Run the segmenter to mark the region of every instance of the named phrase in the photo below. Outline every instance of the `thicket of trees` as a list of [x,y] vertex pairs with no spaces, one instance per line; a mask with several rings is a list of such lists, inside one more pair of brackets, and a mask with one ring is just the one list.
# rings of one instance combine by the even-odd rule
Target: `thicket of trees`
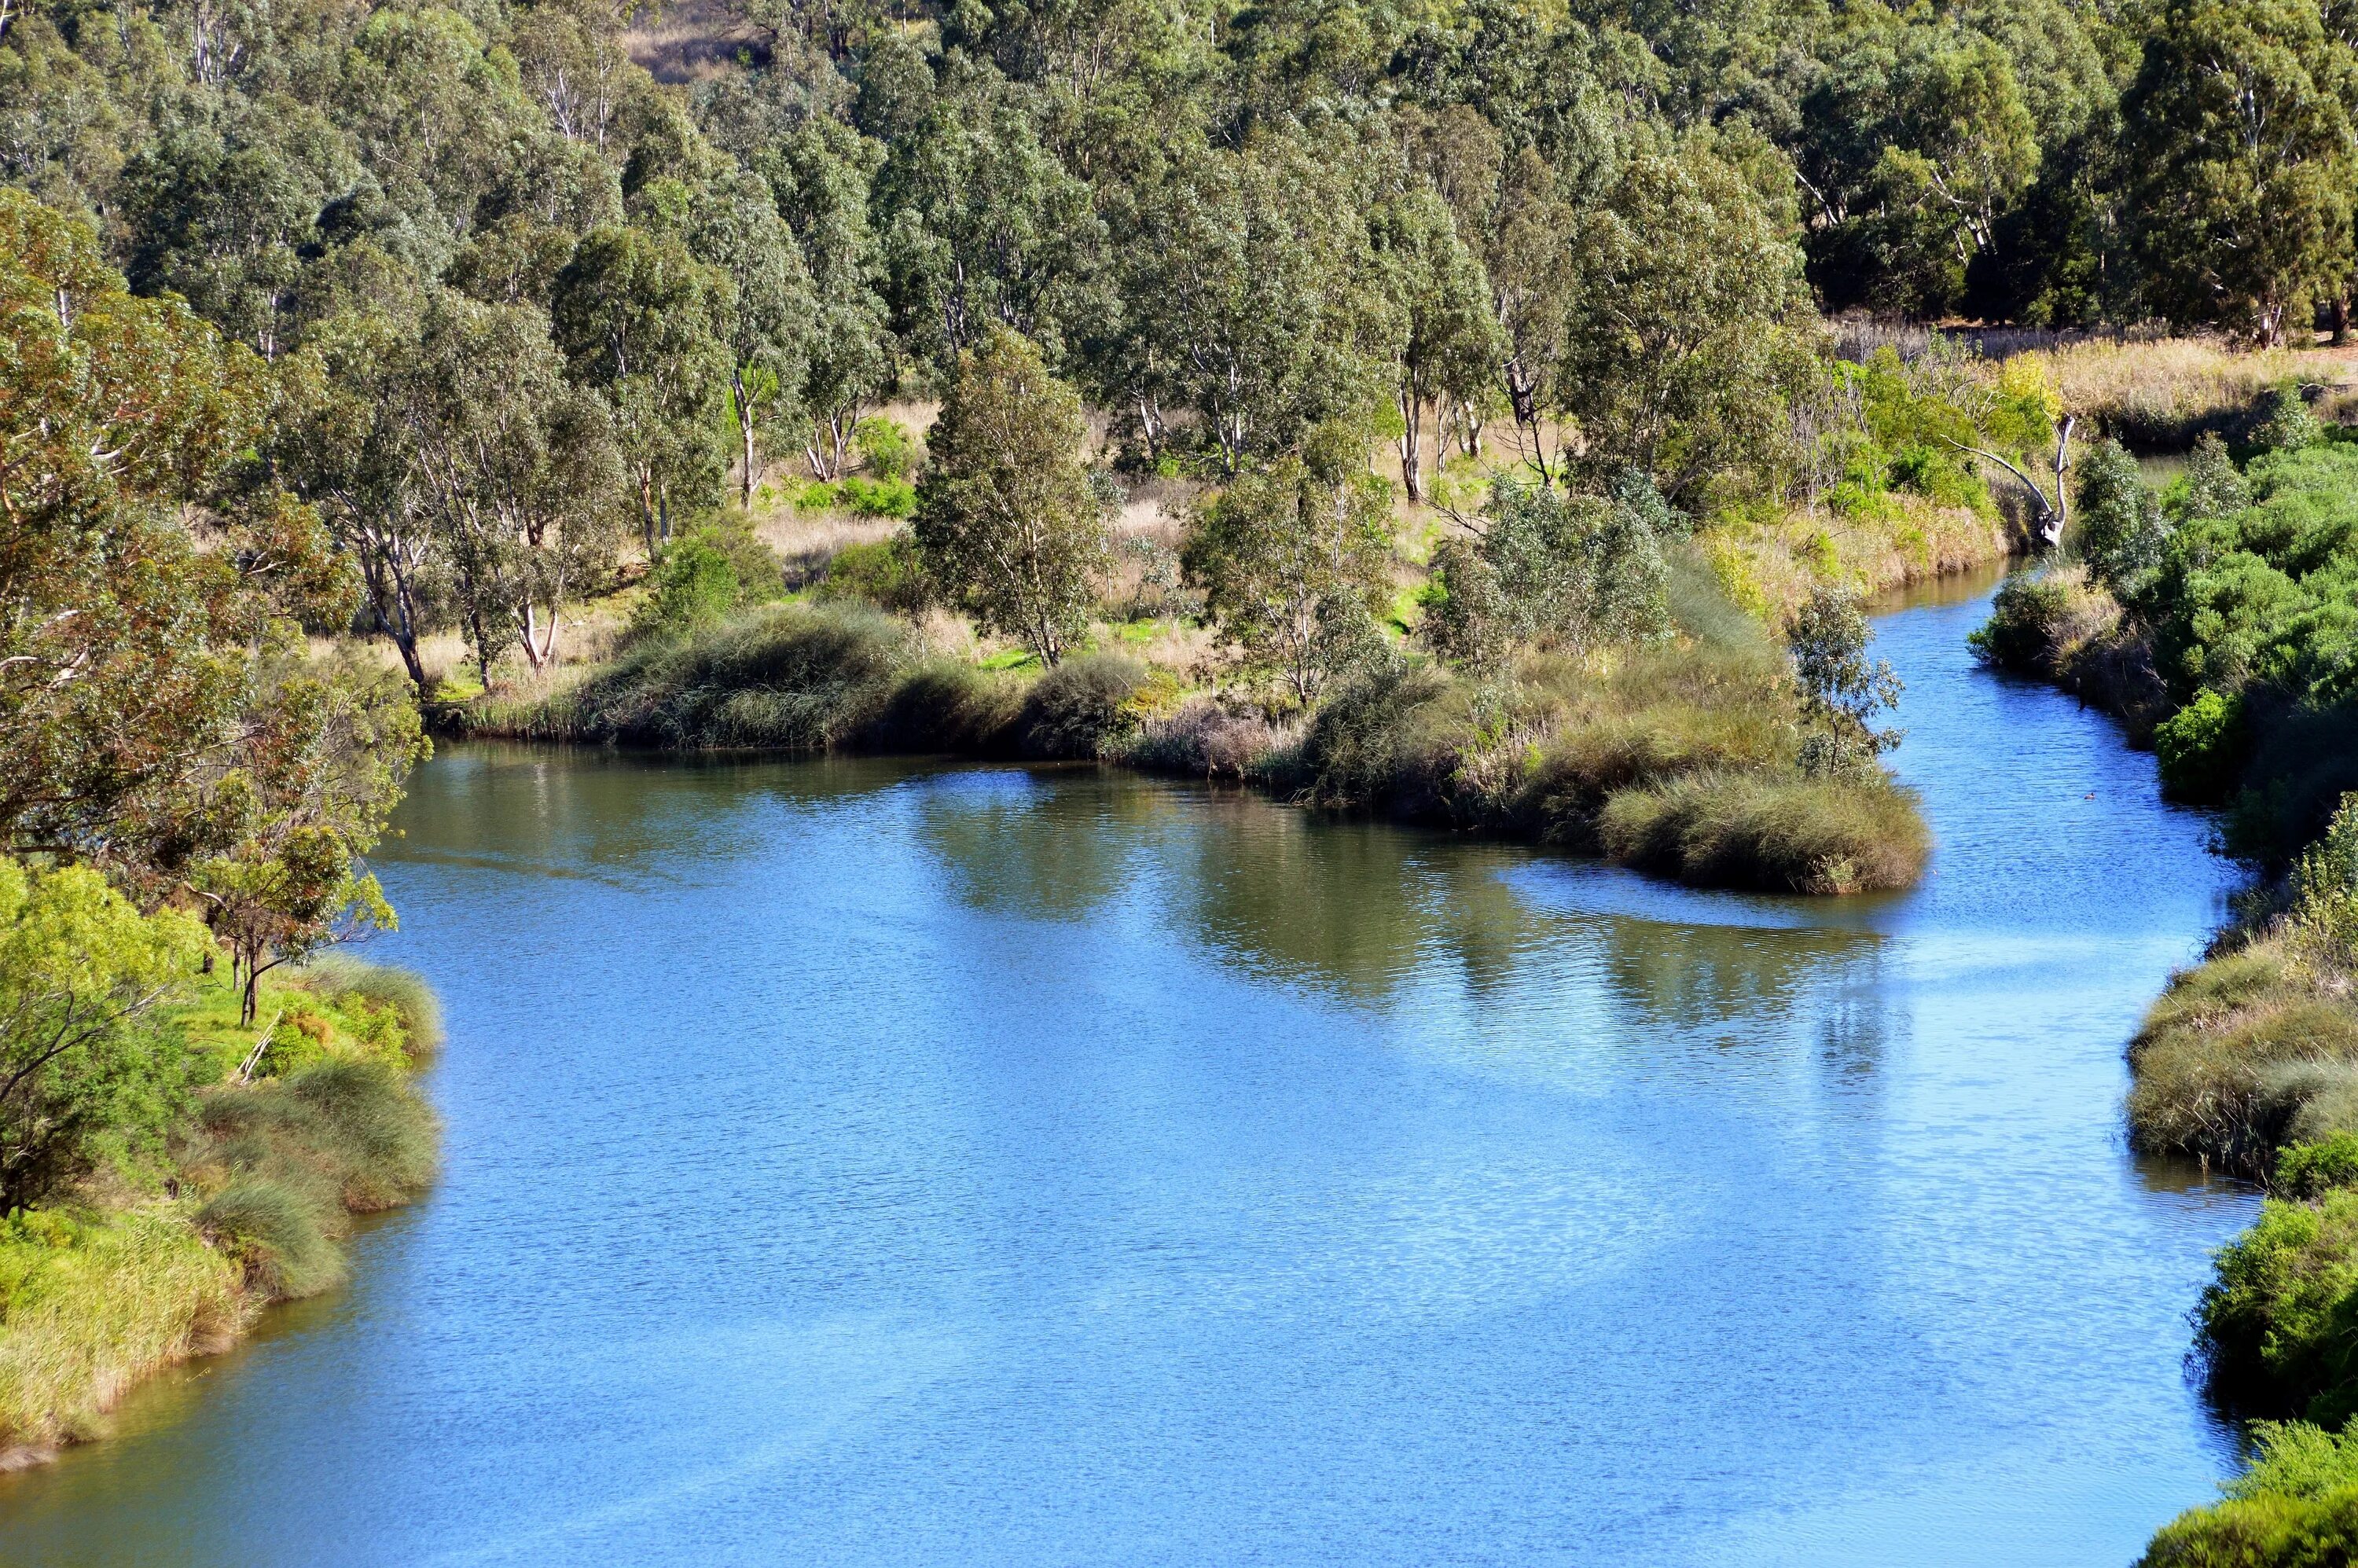
[[482,671],[510,653],[536,668],[558,655],[568,599],[601,581],[633,533],[649,552],[788,458],[825,481],[844,473],[861,418],[891,394],[940,395],[997,333],[1017,334],[1094,410],[1123,464],[1231,481],[1307,462],[1305,441],[1341,424],[1396,447],[1401,483],[1418,495],[1445,449],[1509,442],[1544,485],[1598,499],[1630,468],[1682,508],[1722,488],[1790,486],[1793,413],[1822,382],[1805,329],[1813,306],[2061,324],[2156,316],[2276,340],[2321,308],[2343,319],[2353,265],[2353,69],[2346,18],[2312,0],[2178,0],[2126,10],[2055,0],[1925,8],[1716,0],[1703,6],[1280,4],[1238,9],[1167,0],[894,5],[727,0],[710,21],[738,60],[667,88],[633,61],[616,0],[361,5],[319,0],[40,0],[0,9],[0,179],[87,223],[137,296],[174,295],[258,361],[259,469],[317,512],[362,581],[362,611],[425,684],[420,632],[457,625]]

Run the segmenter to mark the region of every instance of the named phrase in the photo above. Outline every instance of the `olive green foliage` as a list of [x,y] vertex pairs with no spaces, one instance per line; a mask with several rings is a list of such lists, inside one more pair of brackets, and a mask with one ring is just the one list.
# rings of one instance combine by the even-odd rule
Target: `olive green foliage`
[[2324,438],[2324,429],[2299,387],[2277,388],[2269,396],[2264,416],[2252,431],[2251,441],[2256,449],[2270,451],[2293,451],[2315,445]]
[[2358,1364],[2353,1364],[2346,1325],[2358,1303],[2358,1191],[2337,1186],[2312,1203],[2268,1200],[2258,1221],[2217,1256],[2218,1274],[2198,1310],[2201,1338],[2215,1387],[2241,1405],[2258,1411],[2301,1414],[2336,1426],[2358,1411]]
[[934,589],[913,535],[905,529],[874,543],[845,546],[830,558],[818,588],[822,599],[860,599],[887,610],[906,612],[920,610],[932,600]]
[[2258,1422],[2251,1429],[2256,1450],[2250,1468],[2223,1486],[2220,1503],[2184,1513],[2158,1531],[2138,1568],[2324,1568],[2348,1562],[2358,1546],[2358,1433],[2332,1433],[2308,1422]]
[[1992,663],[2059,680],[2151,730],[2171,790],[2190,799],[2231,802],[2227,842],[2236,852],[2280,868],[2322,827],[2342,792],[2358,786],[2358,731],[2348,717],[2358,692],[2358,445],[2283,438],[2293,444],[2260,451],[2239,471],[2223,442],[2206,438],[2156,507],[2119,459],[2100,448],[2082,480],[2083,527],[2075,546],[2085,564],[2018,579],[2005,589],[1976,645]]
[[1209,618],[1249,675],[1273,678],[1295,706],[1311,702],[1332,677],[1370,658],[1382,645],[1375,617],[1388,599],[1392,558],[1389,487],[1373,475],[1351,470],[1342,440],[1313,441],[1306,456],[1289,454],[1239,475],[1197,507],[1181,548],[1180,567],[1186,585],[1202,593]]
[[1994,509],[1987,487],[1972,465],[1966,449],[1993,446],[2010,452],[2044,439],[2043,414],[2027,407],[2028,399],[2002,385],[1994,393],[1962,351],[1937,339],[1907,359],[1888,345],[1877,349],[1865,362],[1834,362],[1811,400],[1808,414],[1825,426],[1801,457],[1810,469],[1805,481],[1837,514],[1882,521],[1900,515],[1899,496],[1987,514]]
[[1623,646],[1604,661],[1527,654],[1496,673],[1458,675],[1394,661],[1353,678],[1319,707],[1297,747],[1264,755],[1260,774],[1331,805],[1377,808],[1412,820],[1511,832],[1620,860],[1694,883],[1835,894],[1908,886],[1920,875],[1931,846],[1913,800],[1871,767],[1842,778],[1810,777],[1801,771],[1802,713],[1789,665],[1755,622],[1728,609],[1692,569],[1673,564],[1669,583],[1676,635]]
[[920,487],[914,535],[930,576],[987,629],[1011,637],[1049,665],[1059,661],[1083,633],[1108,557],[1106,507],[1079,455],[1087,432],[1078,395],[1049,373],[1037,347],[1012,332],[999,330],[957,359],[956,374],[929,439],[929,465]]
[[895,420],[880,416],[860,418],[855,429],[855,440],[868,473],[876,480],[887,481],[905,481],[915,468],[917,455],[916,445],[906,428]]
[[1634,467],[1676,503],[1692,505],[1713,482],[1764,474],[1786,425],[1781,414],[1808,361],[1798,336],[1798,316],[1806,304],[1798,254],[1770,206],[1743,173],[1696,140],[1674,154],[1635,157],[1577,232],[1568,258],[1584,297],[1611,306],[1581,310],[1569,321],[1563,376],[1565,410],[1584,432],[1581,462],[1600,482]]
[[2143,638],[2124,621],[2124,610],[2109,590],[2091,581],[2084,564],[2050,562],[2010,576],[1994,598],[1990,619],[1967,638],[1975,656],[1995,668],[2054,682],[2144,728],[2169,711],[2167,696],[2154,674]]
[[196,1074],[186,1044],[161,1011],[191,979],[212,946],[200,924],[177,910],[144,916],[95,872],[75,866],[33,874],[16,861],[0,857],[0,1200],[12,1206],[34,1203],[105,1162],[152,1162],[161,1152],[163,1134],[188,1105]]
[[677,641],[642,646],[552,703],[535,733],[669,748],[767,748],[819,752],[845,741],[876,715],[914,657],[907,628],[874,611],[850,605],[768,608]]
[[2358,797],[2345,797],[2325,832],[2299,857],[2273,924],[2240,948],[2180,976],[2151,1012],[2130,1051],[2136,1076],[2130,1101],[2132,1133],[2146,1147],[2203,1153],[2227,1163],[2265,1170],[2270,1152],[2283,1143],[2318,1143],[2358,1130],[2358,1011],[2348,1004],[2347,979],[2358,968]]
[[438,1049],[445,1038],[439,999],[422,977],[409,970],[359,961],[341,955],[331,955],[305,968],[300,976],[303,986],[330,1007],[345,1010],[347,1028],[356,1033],[370,1033],[364,1017],[352,1016],[379,1011],[389,1012],[399,1028],[391,1040],[407,1060],[415,1061]]
[[815,481],[799,491],[796,503],[805,510],[846,512],[860,516],[909,519],[916,513],[917,491],[905,479],[897,477],[869,478],[855,474],[830,481]]
[[1801,716],[1810,731],[1802,742],[1801,756],[1804,772],[1818,777],[1857,774],[1901,740],[1899,730],[1876,728],[1877,715],[1898,703],[1903,685],[1887,661],[1869,661],[1866,651],[1873,634],[1854,594],[1822,586],[1798,613],[1786,634],[1799,689]]
[[705,540],[688,535],[661,550],[646,582],[647,594],[633,619],[633,632],[640,635],[676,635],[717,624],[736,606],[741,589],[734,566],[721,551]]
[[1603,646],[1650,642],[1670,633],[1667,548],[1684,534],[1685,519],[1671,511],[1648,481],[1632,470],[1610,497],[1562,497],[1552,488],[1503,480],[1492,486],[1477,538],[1446,541],[1435,553],[1433,563],[1442,591],[1426,622],[1426,634],[1439,652],[1476,668],[1496,669],[1524,645],[1580,654]]

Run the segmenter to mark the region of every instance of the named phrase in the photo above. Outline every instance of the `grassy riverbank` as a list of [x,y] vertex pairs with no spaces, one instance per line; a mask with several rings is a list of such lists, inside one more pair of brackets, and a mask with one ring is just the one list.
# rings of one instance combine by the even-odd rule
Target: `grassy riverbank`
[[2080,525],[2063,557],[2007,585],[1975,644],[1992,665],[2060,685],[2116,716],[2156,751],[2166,792],[2221,808],[2223,844],[2259,876],[2206,961],[2176,976],[2130,1044],[2129,1136],[2138,1150],[2192,1156],[2268,1186],[2261,1219],[2223,1252],[2198,1314],[2198,1348],[2214,1400],[2239,1417],[2294,1418],[2291,1426],[2256,1426],[2257,1460],[2216,1505],[2190,1511],[2157,1535],[2146,1562],[2178,1568],[2346,1562],[2358,1548],[2358,1474],[2342,1434],[2358,1406],[2358,1365],[2349,1329],[2358,1319],[2358,680],[2351,608],[2358,570],[2358,448],[2294,393],[2278,393],[2239,422],[2234,448],[2211,434],[2166,489],[2151,490],[2118,449],[2094,452],[2082,468]]
[[1931,844],[1911,796],[1872,765],[1826,776],[1802,768],[1803,719],[1790,666],[1768,625],[1731,604],[1697,561],[1673,572],[1668,634],[1644,646],[1606,648],[1583,658],[1528,652],[1481,674],[1394,651],[1303,710],[1274,714],[1245,697],[1123,653],[1077,655],[1047,673],[987,669],[930,652],[908,621],[857,603],[773,604],[683,638],[645,643],[558,693],[531,701],[480,701],[452,709],[445,721],[462,734],[684,750],[830,751],[1099,761],[1156,772],[1252,784],[1304,805],[1549,843],[1701,884],[1829,894],[1909,886],[1920,875]]
[[433,1117],[409,1079],[411,1070],[440,1040],[432,995],[411,975],[337,962],[262,988],[264,1030],[241,1027],[235,991],[208,978],[163,1023],[183,1040],[200,1087],[170,1133],[163,1160],[136,1173],[103,1170],[57,1200],[0,1219],[0,1465],[22,1465],[103,1433],[105,1412],[141,1378],[185,1357],[225,1349],[269,1303],[317,1293],[342,1281],[352,1217],[399,1206],[421,1195],[434,1177],[438,1139]]

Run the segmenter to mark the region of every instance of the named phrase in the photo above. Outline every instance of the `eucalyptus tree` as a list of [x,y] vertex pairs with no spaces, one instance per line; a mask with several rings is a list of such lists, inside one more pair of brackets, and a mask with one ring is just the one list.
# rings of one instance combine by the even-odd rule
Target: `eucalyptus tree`
[[1135,233],[1123,247],[1122,396],[1135,406],[1151,439],[1160,436],[1164,407],[1189,410],[1226,474],[1240,473],[1252,458],[1284,452],[1322,418],[1364,408],[1384,396],[1383,366],[1394,358],[1394,321],[1374,273],[1356,147],[1314,149],[1303,135],[1265,137],[1239,152],[1206,147],[1178,158],[1154,184],[1141,191]]
[[1583,215],[1569,260],[1574,275],[1558,409],[1576,422],[1583,446],[1579,464],[1599,481],[1633,467],[1682,505],[1720,478],[1758,470],[1782,431],[1785,392],[1806,353],[1797,328],[1807,303],[1798,252],[1750,182],[1707,148],[1692,143],[1675,152],[1635,156],[1611,187],[1605,205]]
[[895,138],[874,185],[874,208],[884,219],[883,247],[895,326],[914,353],[947,377],[961,355],[1000,327],[1031,337],[1054,359],[1062,359],[1069,338],[1087,332],[1106,315],[1105,230],[1087,187],[1043,144],[1020,90],[987,66],[959,65],[931,100],[914,132]]
[[1468,405],[1493,383],[1500,359],[1502,334],[1491,310],[1491,288],[1480,263],[1460,238],[1449,207],[1431,186],[1417,182],[1378,209],[1373,216],[1375,267],[1394,319],[1394,398],[1401,421],[1397,441],[1403,485],[1411,500],[1422,499],[1421,442],[1427,418],[1445,403]]
[[748,169],[731,167],[719,171],[695,193],[686,222],[686,237],[694,254],[722,272],[730,281],[732,307],[728,315],[729,409],[738,435],[741,503],[750,511],[764,452],[785,434],[801,413],[800,395],[806,379],[814,315],[810,275],[767,183]]
[[2221,325],[2261,343],[2280,343],[2319,296],[2339,297],[2353,269],[2353,100],[2358,96],[2358,63],[2313,0],[2170,0],[2158,10],[2140,68],[2121,105],[2133,239],[2149,302],[2176,323]]
[[962,355],[928,441],[930,462],[920,482],[914,534],[928,570],[989,630],[1013,638],[1047,665],[1057,665],[1084,632],[1108,555],[1106,505],[1082,459],[1088,428],[1079,395],[1050,372],[1037,345],[1001,327]]
[[366,611],[377,633],[392,643],[422,702],[431,694],[431,679],[419,648],[445,572],[416,452],[415,383],[419,372],[420,303],[412,299],[340,315],[319,325],[284,380],[290,395],[271,443],[272,457],[289,484],[317,508],[360,576]]
[[1220,640],[1236,650],[1247,671],[1274,678],[1293,705],[1309,705],[1333,676],[1349,668],[1381,641],[1376,619],[1389,600],[1393,558],[1390,487],[1357,460],[1365,432],[1330,429],[1315,434],[1303,452],[1290,452],[1240,474],[1196,506],[1182,547],[1182,568],[1188,583],[1205,595],[1206,611]]
[[842,472],[860,418],[892,377],[886,305],[877,288],[883,274],[882,250],[869,218],[871,183],[884,157],[882,146],[841,122],[820,118],[805,121],[757,154],[754,166],[769,182],[779,211],[794,236],[810,280],[810,318],[799,396],[810,424],[806,457],[816,478],[835,479]]
[[545,314],[535,307],[491,305],[440,288],[423,311],[413,374],[406,378],[404,412],[423,505],[447,560],[461,624],[482,681],[488,686],[497,654],[513,645],[536,672],[557,660],[563,611],[611,565],[622,494],[622,463],[610,415],[600,398],[568,380]]
[[586,234],[555,284],[549,322],[574,381],[604,397],[635,492],[644,541],[650,554],[668,533],[674,503],[708,502],[718,490],[722,395],[730,373],[731,285],[726,273],[693,256],[678,236],[613,225]]

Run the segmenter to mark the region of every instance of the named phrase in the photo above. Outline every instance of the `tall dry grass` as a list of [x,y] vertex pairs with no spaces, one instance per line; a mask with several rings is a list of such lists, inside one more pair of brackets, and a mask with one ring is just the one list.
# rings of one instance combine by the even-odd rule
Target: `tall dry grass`
[[2358,367],[2343,357],[2292,348],[2251,351],[2219,340],[2181,338],[2143,342],[2087,341],[2039,351],[2067,409],[2099,424],[2103,432],[2136,450],[2183,450],[2206,430],[2237,438],[2268,390],[2289,384],[2325,387],[2328,403],[2338,402],[2358,380]]

